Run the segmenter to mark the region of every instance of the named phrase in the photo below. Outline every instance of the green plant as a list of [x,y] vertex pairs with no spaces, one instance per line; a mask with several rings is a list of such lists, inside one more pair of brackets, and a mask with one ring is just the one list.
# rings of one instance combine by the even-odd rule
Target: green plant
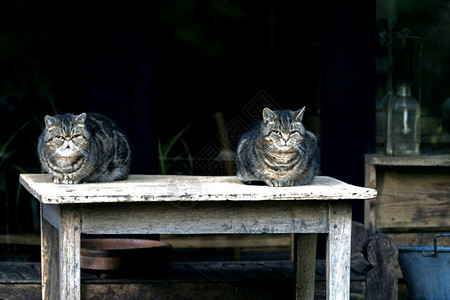
[[[23,122],[19,127],[13,126],[4,128],[7,133],[6,137],[0,147],[0,208],[4,215],[1,219],[0,227],[1,231],[11,232],[18,231],[29,231],[31,225],[35,232],[39,224],[36,223],[38,211],[35,203],[26,195],[22,195],[23,188],[18,181],[18,175],[22,173],[38,173],[42,171],[39,165],[36,153],[37,135],[43,128],[43,120],[37,117],[36,113],[22,110],[16,112],[15,117],[29,120]],[[55,104],[52,98],[48,96],[48,104],[50,104],[50,109],[56,114],[57,112]]]
[[[5,216],[6,224],[9,225],[9,211],[10,209],[9,204],[9,199],[15,197],[15,208],[18,204],[20,192],[20,186],[18,187],[17,192],[15,196],[11,196],[11,189],[8,187],[10,186],[8,178],[11,172],[16,171],[23,172],[24,168],[12,163],[11,162],[13,156],[17,150],[12,150],[10,146],[13,141],[32,121],[28,121],[11,134],[7,140],[0,146],[0,196],[3,202],[5,209]],[[15,209],[14,214],[17,221],[17,209]]]
[[[25,122],[22,126],[12,133],[9,137],[0,147],[0,178],[6,173],[6,169],[8,165],[8,161],[11,157],[16,151],[17,150],[10,150],[9,147],[12,142],[20,132],[21,132],[32,122],[30,121]],[[4,182],[2,179],[0,182],[0,189],[4,191]],[[16,168],[20,168],[18,166],[12,165]]]
[[[175,135],[168,140],[163,146],[161,139],[158,139],[158,149],[159,171],[160,174],[164,175],[172,173],[177,174],[185,173],[189,174],[193,174],[193,159],[188,147],[185,141],[181,138],[184,133],[192,125],[188,125]],[[170,156],[172,150],[177,142],[181,144],[183,151],[174,156]],[[181,169],[174,170],[176,165]]]

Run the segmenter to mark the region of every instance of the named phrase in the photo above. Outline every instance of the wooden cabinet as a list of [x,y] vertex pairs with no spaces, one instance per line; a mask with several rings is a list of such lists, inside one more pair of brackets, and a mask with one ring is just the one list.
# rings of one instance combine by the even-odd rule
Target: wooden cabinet
[[[365,210],[365,224],[372,233],[376,230],[389,234],[398,245],[411,246],[415,245],[419,246],[432,245],[435,233],[450,231],[450,155],[411,156],[407,157],[376,155],[365,155],[365,186],[378,190],[378,194],[376,199],[366,201]],[[442,243],[449,245],[450,241],[442,239]]]

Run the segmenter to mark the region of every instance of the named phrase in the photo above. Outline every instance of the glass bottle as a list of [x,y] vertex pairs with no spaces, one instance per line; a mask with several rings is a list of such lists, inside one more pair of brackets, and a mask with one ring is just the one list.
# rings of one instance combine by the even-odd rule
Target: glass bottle
[[388,104],[387,119],[387,130],[386,153],[389,155],[420,155],[420,106],[417,100],[411,96],[411,86],[407,83],[399,83],[397,87],[397,95],[391,99]]

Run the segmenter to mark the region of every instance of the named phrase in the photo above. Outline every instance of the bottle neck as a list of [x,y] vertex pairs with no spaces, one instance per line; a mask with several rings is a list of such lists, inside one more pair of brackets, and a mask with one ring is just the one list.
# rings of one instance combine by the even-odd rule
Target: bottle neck
[[412,96],[411,95],[411,86],[408,84],[399,84],[397,87],[397,96],[408,97]]

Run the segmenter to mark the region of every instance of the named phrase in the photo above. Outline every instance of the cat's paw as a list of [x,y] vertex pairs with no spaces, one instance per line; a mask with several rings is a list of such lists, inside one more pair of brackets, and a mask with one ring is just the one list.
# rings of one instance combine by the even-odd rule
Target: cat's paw
[[73,174],[66,174],[65,179],[63,183],[68,184],[78,184],[79,182],[79,180],[75,178]]
[[61,184],[63,180],[62,176],[53,176],[53,177],[52,179],[55,184]]
[[73,175],[71,174],[58,174],[53,177],[53,182],[57,184],[75,184],[79,183],[79,180],[75,179]]
[[289,180],[283,179],[273,179],[275,180],[270,180],[266,181],[267,185],[273,187],[285,187],[292,186],[293,184],[293,182]]
[[276,183],[276,181],[268,180],[265,181],[265,182],[267,186],[273,187],[277,185],[275,185]]

